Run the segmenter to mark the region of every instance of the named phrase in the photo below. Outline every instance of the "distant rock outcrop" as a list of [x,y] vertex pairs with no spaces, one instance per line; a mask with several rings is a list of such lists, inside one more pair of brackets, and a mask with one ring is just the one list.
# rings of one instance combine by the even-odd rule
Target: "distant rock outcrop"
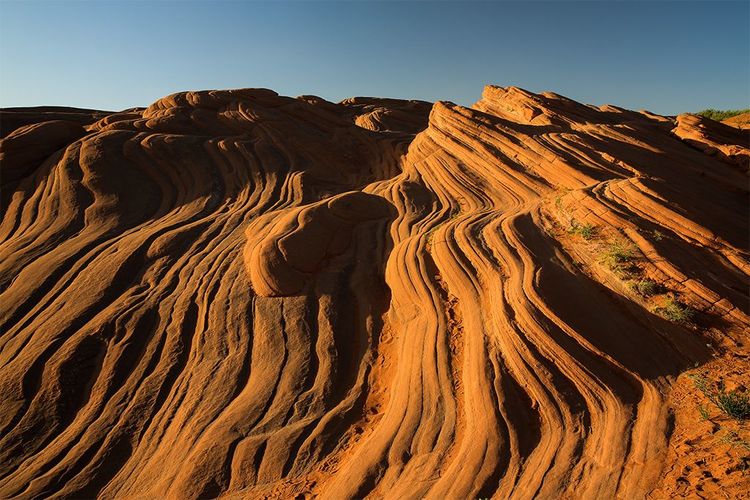
[[750,129],[750,112],[746,112],[727,119],[722,122],[726,124],[737,128],[744,129]]

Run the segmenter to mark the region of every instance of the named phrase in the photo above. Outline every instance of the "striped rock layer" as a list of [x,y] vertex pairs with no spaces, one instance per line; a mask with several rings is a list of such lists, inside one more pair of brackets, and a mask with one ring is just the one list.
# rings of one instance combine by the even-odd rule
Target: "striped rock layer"
[[[642,498],[671,476],[667,453],[675,425],[669,392],[680,372],[709,362],[718,352],[747,353],[750,258],[748,247],[748,138],[736,129],[690,114],[672,118],[613,107],[584,105],[555,94],[489,86],[474,106],[357,97],[335,104],[313,96],[290,98],[262,89],[179,93],[127,112],[50,117],[42,113],[4,136],[0,150],[3,208],[0,229],[0,497],[169,498],[319,496],[323,498]],[[668,302],[696,312],[689,324],[664,317]],[[653,282],[651,293],[638,293],[635,283]]]

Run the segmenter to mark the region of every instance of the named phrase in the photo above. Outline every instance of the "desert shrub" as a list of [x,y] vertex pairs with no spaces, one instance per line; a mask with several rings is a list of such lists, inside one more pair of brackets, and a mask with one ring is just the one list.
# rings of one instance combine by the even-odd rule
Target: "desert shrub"
[[728,110],[718,110],[709,108],[698,112],[695,114],[717,121],[722,121],[735,116],[745,113],[750,112],[750,109]]
[[741,393],[737,391],[731,391],[726,393],[722,392],[716,396],[717,402],[717,406],[725,413],[729,416],[738,420],[742,420],[750,418],[750,397],[745,393]]
[[655,281],[648,279],[639,279],[641,280],[634,281],[631,285],[634,291],[643,296],[648,297],[653,295],[657,293],[659,289],[659,285]]
[[699,390],[718,408],[725,414],[737,420],[741,420],[750,419],[750,396],[745,392],[740,392],[736,390],[726,392],[722,383],[716,383],[710,380],[705,375],[699,374],[692,377],[695,387]]
[[699,404],[701,405],[698,405],[698,410],[702,420],[704,421],[709,419],[710,415],[708,409],[703,404]]
[[571,234],[575,234],[581,236],[585,240],[591,240],[595,236],[597,232],[597,228],[593,225],[589,223],[581,224],[575,221],[571,221],[571,226],[568,231]]
[[556,191],[558,193],[555,198],[555,208],[562,213],[567,216],[567,211],[564,207],[562,201],[562,197],[566,195],[571,192],[571,188],[561,188]]
[[610,269],[616,271],[621,271],[625,270],[627,264],[631,262],[636,256],[636,250],[629,242],[622,240],[617,240],[609,243],[603,252],[601,258],[604,265]]
[[660,241],[664,238],[664,234],[658,230],[653,230],[652,232],[652,236],[655,241]]
[[562,198],[559,194],[555,199],[555,205],[558,210],[564,210],[564,208],[562,204]]
[[736,432],[732,431],[728,431],[718,439],[719,442],[727,444],[734,448],[735,447],[742,448],[745,450],[750,451],[750,443],[746,440],[741,438]]
[[663,306],[655,308],[657,313],[658,313],[670,321],[678,323],[690,323],[695,315],[695,310],[688,306],[678,301],[673,298],[669,298]]

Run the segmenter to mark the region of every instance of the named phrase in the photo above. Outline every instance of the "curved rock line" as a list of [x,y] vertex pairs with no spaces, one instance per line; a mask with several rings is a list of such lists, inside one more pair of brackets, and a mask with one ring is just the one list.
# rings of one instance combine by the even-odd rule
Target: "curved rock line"
[[[3,216],[0,228],[0,496],[8,498],[162,496],[182,498],[320,496],[326,498],[468,498],[642,497],[658,487],[672,429],[671,388],[680,372],[709,360],[714,349],[745,349],[748,313],[747,139],[728,127],[694,117],[670,118],[608,106],[586,106],[555,94],[489,86],[475,106],[356,97],[334,104],[311,95],[290,99],[262,89],[178,93],[144,108],[106,115],[75,114],[82,123],[40,120],[13,130],[2,140]],[[670,322],[657,313],[669,294],[698,312],[693,326]],[[627,265],[607,267],[602,256],[617,242],[628,249]],[[664,291],[652,298],[635,294],[628,283],[648,277]],[[592,236],[576,235],[585,224]]]

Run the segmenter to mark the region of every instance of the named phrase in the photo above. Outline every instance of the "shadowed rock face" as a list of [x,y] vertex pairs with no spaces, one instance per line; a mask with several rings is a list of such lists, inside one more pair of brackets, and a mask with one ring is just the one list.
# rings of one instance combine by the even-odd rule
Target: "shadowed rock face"
[[[103,115],[95,121],[40,117],[10,131],[0,145],[3,197],[0,257],[0,497],[293,497],[302,493],[331,498],[614,497],[639,498],[656,489],[666,496],[678,492],[680,457],[668,451],[677,411],[668,397],[678,374],[721,353],[748,369],[748,225],[748,137],[729,127],[692,116],[671,118],[616,108],[587,106],[551,93],[537,95],[515,88],[488,87],[472,109],[451,104],[355,97],[336,104],[311,95],[292,99],[264,89],[178,93],[145,108]],[[670,321],[657,313],[671,297],[696,311],[692,326]],[[637,293],[632,286],[646,280],[657,285],[652,294]],[[725,491],[745,487],[727,471]],[[626,253],[611,257],[616,244]]]

